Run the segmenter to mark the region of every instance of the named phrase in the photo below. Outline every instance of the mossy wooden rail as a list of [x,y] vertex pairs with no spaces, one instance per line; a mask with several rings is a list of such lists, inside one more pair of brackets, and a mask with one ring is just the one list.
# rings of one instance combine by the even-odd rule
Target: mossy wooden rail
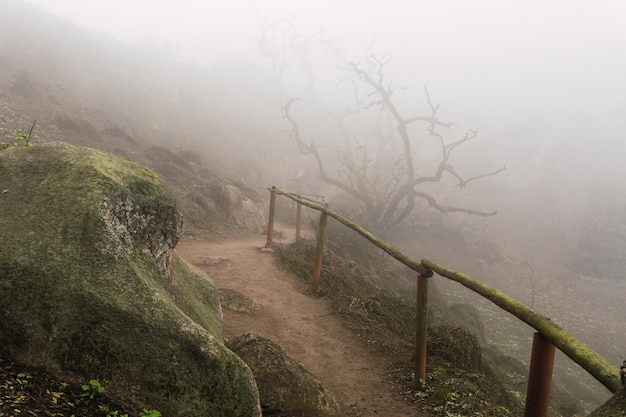
[[[282,195],[300,204],[321,212],[320,230],[318,234],[318,262],[314,269],[319,270],[321,266],[321,255],[320,240],[322,244],[326,231],[324,218],[330,217],[353,230],[390,255],[397,260],[418,273],[418,314],[425,315],[426,285],[420,294],[420,281],[432,276],[434,272],[441,276],[457,282],[480,295],[535,329],[537,333],[533,345],[533,356],[536,352],[546,352],[546,342],[549,342],[564,353],[612,392],[616,392],[621,385],[619,369],[583,343],[568,333],[550,319],[500,291],[465,274],[448,268],[427,259],[418,262],[394,248],[354,222],[331,210],[327,206],[305,198],[297,194],[288,192],[272,187],[271,192],[269,224],[273,226],[276,200],[276,195]],[[544,393],[531,393],[530,383],[527,398],[526,416],[540,416],[547,415],[547,398],[549,398],[549,380],[548,387],[541,388]],[[425,337],[419,335],[420,320],[418,316],[418,340],[416,366],[416,379],[426,370],[421,363],[419,352],[425,350]],[[268,230],[267,249],[272,247],[271,237],[272,231]],[[529,409],[546,408],[546,411],[537,412]],[[546,363],[533,357],[530,362]],[[540,405],[529,405],[530,401],[540,402]],[[530,400],[531,396],[545,397]],[[551,379],[551,359],[549,359],[550,375]],[[419,347],[421,338],[424,345]],[[420,307],[420,297],[424,298]],[[534,372],[531,368],[531,381]],[[319,275],[313,280],[319,280]],[[316,290],[314,285],[311,290]]]

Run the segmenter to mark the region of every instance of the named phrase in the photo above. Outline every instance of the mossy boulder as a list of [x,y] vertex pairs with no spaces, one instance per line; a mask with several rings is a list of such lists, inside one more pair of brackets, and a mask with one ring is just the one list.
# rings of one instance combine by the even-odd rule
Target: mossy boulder
[[282,348],[267,338],[251,332],[249,332],[237,338],[227,342],[227,346],[240,356],[252,369],[259,389],[261,404],[264,410],[269,413],[277,413],[281,415],[315,417],[328,417],[341,415],[340,408],[334,395],[312,374],[301,365],[289,357]]
[[175,201],[155,173],[140,165],[107,153],[60,143],[52,143],[28,148],[13,148],[0,153],[0,349],[16,361],[31,366],[43,368],[57,378],[75,383],[96,379],[106,386],[108,395],[130,411],[145,407],[157,409],[167,416],[261,416],[259,400],[254,378],[245,363],[224,346],[221,330],[222,319],[217,290],[209,279],[179,258],[174,249],[182,232],[182,219]]

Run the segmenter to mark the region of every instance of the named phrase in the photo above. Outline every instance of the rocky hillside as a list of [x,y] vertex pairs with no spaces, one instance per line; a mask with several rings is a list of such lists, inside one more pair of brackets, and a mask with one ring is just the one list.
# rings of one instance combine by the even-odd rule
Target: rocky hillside
[[[32,139],[34,145],[58,141],[105,150],[150,167],[174,194],[185,219],[185,234],[209,237],[217,235],[226,228],[243,227],[260,231],[266,218],[263,190],[273,184],[283,184],[290,167],[274,155],[280,106],[285,101],[276,82],[260,68],[230,57],[217,57],[210,67],[199,68],[174,61],[171,46],[147,42],[131,45],[120,43],[105,35],[86,31],[18,0],[0,0],[0,141],[8,141],[16,130],[28,131],[36,119]],[[457,245],[450,245],[450,237],[435,229],[435,245],[432,240],[419,247],[437,254],[436,259],[455,260],[462,271],[480,271],[480,279],[492,277],[495,285],[523,301],[529,299],[528,281],[540,307],[554,309],[546,312],[557,317],[560,310],[588,311],[588,323],[581,323],[577,314],[570,314],[574,323],[563,323],[568,328],[578,328],[582,335],[596,341],[610,336],[605,350],[612,354],[618,345],[619,324],[608,323],[602,328],[597,325],[599,314],[590,314],[585,291],[573,290],[570,281],[558,281],[559,276],[571,277],[557,269],[540,272],[543,259],[519,263],[520,254],[514,244],[507,253],[503,244],[489,241],[492,235],[481,228],[470,246],[455,229],[475,230],[457,218],[457,226],[449,216],[446,220],[453,225],[444,231],[458,234]],[[524,223],[500,216],[510,241],[524,240],[544,227],[526,227]],[[508,195],[498,196],[501,212],[521,213],[518,200]],[[537,266],[537,291],[526,269]],[[601,235],[594,241],[585,231],[583,242],[610,242]],[[518,340],[503,332],[505,344],[519,346]],[[555,245],[546,240],[549,250],[568,250],[568,245]],[[615,308],[617,318],[621,310],[605,301],[600,309]],[[562,299],[563,287],[574,294]],[[514,275],[504,261],[514,262]],[[544,199],[529,200],[543,207]],[[561,233],[552,233],[561,243]],[[574,250],[576,260],[584,259]]]
[[[255,161],[263,156],[263,147],[251,149],[242,141],[252,136],[271,137],[261,121],[275,118],[274,111],[240,95],[245,85],[232,86],[234,79],[226,77],[234,63],[226,58],[204,72],[176,64],[167,49],[155,44],[127,45],[102,34],[92,33],[18,0],[2,0],[0,18],[0,141],[8,142],[16,130],[28,131],[36,120],[31,140],[34,144],[59,141],[105,150],[145,164],[156,171],[167,185],[174,189],[186,219],[185,231],[192,234],[215,234],[225,227],[246,227],[259,229],[265,216],[257,192],[272,184],[265,180]],[[255,106],[254,121],[249,117],[233,120],[239,114],[253,113],[249,106]],[[237,181],[225,180],[224,173]],[[240,73],[243,80],[253,78]]]

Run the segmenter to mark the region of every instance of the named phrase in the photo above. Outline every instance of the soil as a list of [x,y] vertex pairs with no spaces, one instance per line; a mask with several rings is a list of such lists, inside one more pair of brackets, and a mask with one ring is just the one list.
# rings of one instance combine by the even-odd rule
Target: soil
[[347,416],[369,417],[380,416],[429,416],[412,405],[406,403],[389,377],[390,371],[387,360],[370,352],[357,337],[343,326],[339,318],[334,316],[326,300],[315,297],[302,282],[275,267],[272,254],[261,250],[266,242],[264,236],[242,233],[229,236],[217,241],[193,240],[184,237],[176,248],[182,257],[210,276],[218,287],[237,291],[259,303],[262,309],[255,314],[246,314],[224,309],[224,338],[228,340],[249,331],[268,337],[283,348],[293,359],[301,363],[327,386],[336,396]]

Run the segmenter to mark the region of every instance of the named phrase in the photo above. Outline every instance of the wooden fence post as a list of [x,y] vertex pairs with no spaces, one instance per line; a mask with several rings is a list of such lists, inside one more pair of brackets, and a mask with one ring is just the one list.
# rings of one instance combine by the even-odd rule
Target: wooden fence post
[[271,191],[270,200],[270,204],[268,226],[267,237],[267,241],[265,247],[267,249],[273,249],[273,234],[275,214],[276,204],[276,197],[277,195],[275,187],[272,187]]
[[534,333],[529,374],[526,403],[524,417],[548,417],[549,411],[550,390],[552,378],[555,350],[555,346],[548,340],[538,332]]
[[301,238],[301,217],[302,207],[301,203],[297,202],[296,217],[296,235],[295,239],[297,243]]
[[327,232],[327,228],[328,214],[324,212],[321,212],[319,225],[317,237],[317,243],[315,257],[315,261],[311,285],[310,290],[315,293],[319,288],[319,282],[321,273],[322,259],[323,255],[324,243],[326,236]]
[[426,356],[427,334],[427,311],[428,289],[428,277],[418,273],[417,278],[416,327],[415,370],[415,378],[414,383],[417,388],[421,389],[426,380]]

